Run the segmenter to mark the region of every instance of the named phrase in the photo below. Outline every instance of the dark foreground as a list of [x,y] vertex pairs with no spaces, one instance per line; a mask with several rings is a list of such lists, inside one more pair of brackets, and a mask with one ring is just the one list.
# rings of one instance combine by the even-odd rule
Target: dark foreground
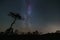
[[50,33],[41,35],[39,34],[33,34],[29,33],[25,34],[21,34],[19,35],[15,33],[8,34],[4,33],[1,32],[0,35],[0,40],[60,40],[60,33]]

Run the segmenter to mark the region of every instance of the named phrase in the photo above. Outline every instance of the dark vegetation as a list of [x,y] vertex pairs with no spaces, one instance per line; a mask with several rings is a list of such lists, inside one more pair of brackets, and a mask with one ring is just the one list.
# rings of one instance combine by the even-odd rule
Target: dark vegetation
[[25,34],[24,33],[18,34],[15,32],[8,33],[2,32],[0,32],[0,40],[60,40],[60,33],[49,33],[40,35],[38,32],[39,31],[36,31],[32,33],[29,32]]
[[13,28],[12,27],[16,20],[18,19],[22,20],[22,18],[19,14],[15,14],[11,12],[10,12],[9,16],[13,17],[14,19],[14,20],[11,24],[10,28],[9,28],[4,32],[0,32],[0,40],[60,40],[60,31],[55,32],[57,33],[52,33],[42,34],[41,36],[41,33],[40,35],[38,31],[36,31],[32,33],[29,32],[25,34],[24,33],[18,34],[16,29],[15,33],[14,31],[13,33]]

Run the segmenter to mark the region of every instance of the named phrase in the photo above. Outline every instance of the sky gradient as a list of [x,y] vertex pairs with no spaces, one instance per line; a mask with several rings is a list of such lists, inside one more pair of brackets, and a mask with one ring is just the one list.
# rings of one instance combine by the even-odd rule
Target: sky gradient
[[[39,30],[37,31],[45,33],[50,32],[55,32],[55,31],[60,29],[60,0],[30,0],[31,2],[30,1],[32,9],[31,10],[31,16],[30,14],[31,18],[31,21],[30,19],[31,25],[31,27],[29,28],[26,27],[24,23],[25,22],[21,20],[17,20],[13,27],[15,29],[13,30],[18,29],[19,31],[23,31],[26,32],[31,30],[32,31]],[[27,10],[26,12],[27,8],[26,7],[26,1],[24,0],[0,0],[0,31],[4,31],[8,28],[9,28],[11,23],[12,23],[13,20],[14,19],[8,16],[9,12],[17,12],[21,14],[22,16],[26,15]],[[26,29],[27,29],[27,30],[26,31]]]

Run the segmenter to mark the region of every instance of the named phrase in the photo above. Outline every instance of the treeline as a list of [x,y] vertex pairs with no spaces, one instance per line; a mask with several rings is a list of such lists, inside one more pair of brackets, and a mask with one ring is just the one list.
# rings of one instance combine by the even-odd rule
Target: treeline
[[60,33],[49,33],[41,35],[37,32],[39,31],[36,31],[32,33],[29,32],[25,34],[23,33],[19,34],[15,33],[16,32],[10,33],[0,32],[0,40],[60,40]]

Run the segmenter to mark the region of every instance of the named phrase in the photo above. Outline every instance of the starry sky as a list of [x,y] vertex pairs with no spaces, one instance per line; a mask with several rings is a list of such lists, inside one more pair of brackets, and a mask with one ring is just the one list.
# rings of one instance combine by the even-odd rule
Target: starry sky
[[[59,12],[60,8],[60,0],[30,0],[31,8],[31,12],[30,17],[31,15],[30,19],[31,25],[29,28],[25,26],[26,22],[25,24],[23,20],[17,20],[15,24],[13,26],[14,30],[17,29],[22,32],[33,31],[38,30],[40,32],[46,33],[51,32],[55,32],[56,30],[60,30],[60,10]],[[27,11],[25,10],[27,10],[26,6],[27,6],[26,0],[0,0],[0,31],[4,31],[8,28],[9,28],[11,23],[12,23],[13,20],[14,19],[8,16],[9,12],[16,12],[22,15],[23,18],[24,14],[25,16]]]

